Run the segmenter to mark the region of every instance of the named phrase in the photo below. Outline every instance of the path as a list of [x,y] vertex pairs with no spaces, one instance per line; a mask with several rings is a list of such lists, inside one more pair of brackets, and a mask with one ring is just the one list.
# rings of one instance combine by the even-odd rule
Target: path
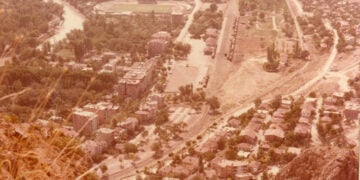
[[188,33],[189,28],[191,25],[194,19],[194,15],[200,8],[202,4],[201,0],[195,0],[195,6],[193,10],[189,16],[188,15],[188,19],[185,25],[179,34],[175,41],[175,42],[179,42],[183,41],[185,37]]
[[323,99],[321,98],[319,98],[317,102],[316,109],[316,115],[312,123],[311,128],[311,142],[312,140],[311,144],[314,145],[318,145],[322,144],[321,140],[320,140],[317,128],[318,123],[319,125],[320,117],[320,111],[322,107]]
[[334,61],[336,57],[338,52],[336,47],[338,43],[339,39],[337,31],[331,26],[329,21],[328,20],[324,20],[324,23],[326,27],[327,28],[333,32],[334,36],[334,44],[331,50],[331,52],[325,64],[321,70],[320,73],[319,71],[317,76],[316,76],[305,84],[305,85],[301,87],[296,91],[290,94],[291,95],[299,94],[305,90],[313,86],[317,83],[325,76],[328,71],[329,73],[330,68]]

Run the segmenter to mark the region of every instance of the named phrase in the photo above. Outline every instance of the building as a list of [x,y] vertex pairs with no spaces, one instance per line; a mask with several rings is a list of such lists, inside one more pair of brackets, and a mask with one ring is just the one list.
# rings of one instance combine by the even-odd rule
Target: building
[[110,119],[120,110],[119,106],[116,106],[109,102],[100,102],[96,104],[88,104],[83,107],[84,110],[87,111],[95,113],[98,115],[99,123],[99,125],[105,124],[109,123]]
[[172,12],[171,17],[171,23],[174,25],[179,25],[184,24],[184,14],[181,12]]
[[345,105],[345,109],[343,111],[344,117],[345,115],[346,120],[357,120],[359,115],[360,115],[360,105],[359,103],[351,102],[346,102]]
[[255,144],[257,141],[257,134],[255,130],[250,128],[245,128],[242,132],[241,130],[240,137],[241,138],[242,138],[244,143],[253,144]]
[[264,134],[265,138],[265,140],[269,142],[276,141],[281,142],[283,141],[285,137],[285,133],[280,127],[276,126],[270,126],[269,129],[266,130]]
[[243,171],[247,169],[248,169],[248,162],[242,161],[237,161],[227,160],[220,157],[215,157],[211,162],[211,168],[215,170],[218,177],[221,178],[226,178],[233,177],[237,174],[239,167]]
[[100,142],[103,141],[109,144],[111,144],[114,140],[114,130],[107,128],[101,128],[96,131],[96,141]]
[[152,35],[151,39],[148,43],[147,45],[148,47],[148,53],[150,56],[154,56],[159,55],[165,52],[165,51],[169,45],[171,41],[171,34],[165,31],[161,31]]
[[139,124],[139,120],[138,119],[133,117],[130,117],[128,118],[124,121],[117,124],[117,126],[127,130],[130,131],[134,131],[138,128]]
[[308,124],[302,123],[298,123],[295,128],[294,130],[294,134],[298,136],[306,138],[311,136],[311,126]]
[[98,155],[102,153],[107,146],[107,143],[103,141],[99,142],[97,142],[92,140],[88,140],[86,141],[81,145],[81,149],[86,153],[91,155],[92,156]]
[[134,63],[132,67],[129,70],[118,82],[118,84],[117,88],[120,95],[124,96],[133,97],[137,97],[141,95],[151,84],[153,77],[153,72],[155,67],[156,61],[155,59],[151,59],[144,62],[138,62]]
[[73,111],[72,118],[72,119],[74,130],[84,135],[90,135],[98,129],[99,123],[98,116],[96,113],[82,110],[83,109],[76,109],[74,113]]

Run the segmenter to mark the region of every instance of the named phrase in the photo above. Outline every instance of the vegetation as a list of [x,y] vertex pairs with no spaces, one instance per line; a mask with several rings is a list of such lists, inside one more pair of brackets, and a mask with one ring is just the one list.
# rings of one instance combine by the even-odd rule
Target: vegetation
[[[0,73],[2,73],[6,70],[2,84],[0,86],[2,96],[18,92],[22,90],[27,89],[24,93],[20,94],[13,102],[9,101],[4,101],[0,102],[2,106],[3,111],[13,113],[19,117],[21,121],[25,121],[30,118],[31,112],[38,113],[37,117],[42,116],[37,109],[40,103],[44,103],[40,112],[45,110],[54,109],[60,116],[64,117],[68,116],[72,108],[79,103],[80,106],[90,102],[97,102],[102,99],[103,96],[112,92],[113,85],[117,82],[117,77],[113,74],[97,74],[94,72],[88,72],[76,70],[71,70],[65,71],[61,69],[47,66],[41,67],[16,65],[12,65],[5,68],[0,69]],[[83,98],[79,101],[81,96]]]
[[269,47],[267,49],[267,60],[269,61],[264,64],[264,69],[267,71],[272,72],[276,72],[278,69],[279,63],[279,59],[280,55],[279,52],[277,52],[275,45],[275,43],[274,43]]
[[194,20],[189,29],[189,31],[191,34],[193,38],[200,38],[201,35],[205,33],[206,29],[209,28],[221,29],[223,18],[223,13],[218,11],[217,12],[217,8],[216,4],[211,4],[209,8],[204,11],[197,11],[194,15]]
[[[172,25],[170,19],[163,17],[141,15],[137,15],[129,17],[113,17],[107,18],[106,16],[98,15],[89,15],[86,22],[84,24],[84,31],[74,30],[67,35],[68,42],[64,41],[58,43],[55,47],[55,52],[58,52],[64,49],[70,50],[74,52],[77,61],[81,61],[87,53],[93,50],[100,52],[104,50],[108,50],[126,53],[130,52],[133,58],[139,59],[141,56],[145,56],[147,52],[146,46],[152,35],[157,32],[162,31],[167,31],[172,33],[173,37],[177,35],[179,31]],[[185,50],[189,51],[187,48],[180,48],[181,51]]]
[[24,0],[20,1],[0,1],[0,9],[6,9],[0,12],[0,23],[2,24],[0,27],[0,52],[4,51],[6,47],[11,46],[17,55],[20,55],[20,59],[26,60],[26,55],[32,53],[41,41],[39,38],[40,36],[44,35],[50,31],[49,22],[58,16],[58,18],[62,16],[63,10],[61,6],[52,2],[53,1],[46,2],[39,0]]

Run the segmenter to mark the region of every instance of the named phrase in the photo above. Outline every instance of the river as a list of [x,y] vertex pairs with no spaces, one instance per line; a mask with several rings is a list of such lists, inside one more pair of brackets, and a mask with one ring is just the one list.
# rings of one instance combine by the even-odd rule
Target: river
[[[63,22],[60,27],[57,31],[55,35],[54,35],[45,41],[51,42],[49,44],[53,44],[57,42],[66,38],[66,34],[75,29],[83,30],[83,23],[86,19],[84,15],[75,8],[66,2],[62,0],[53,0],[53,2],[63,5],[64,9],[64,11],[63,18],[64,18]],[[46,1],[48,0],[43,0]]]

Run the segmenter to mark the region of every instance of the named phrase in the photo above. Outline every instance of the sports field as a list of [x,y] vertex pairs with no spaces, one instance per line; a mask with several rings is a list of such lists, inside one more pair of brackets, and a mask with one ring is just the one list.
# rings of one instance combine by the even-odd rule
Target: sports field
[[134,4],[116,3],[104,3],[101,5],[101,9],[106,12],[118,13],[125,12],[144,13],[149,13],[154,11],[156,13],[171,13],[173,5],[155,4]]

